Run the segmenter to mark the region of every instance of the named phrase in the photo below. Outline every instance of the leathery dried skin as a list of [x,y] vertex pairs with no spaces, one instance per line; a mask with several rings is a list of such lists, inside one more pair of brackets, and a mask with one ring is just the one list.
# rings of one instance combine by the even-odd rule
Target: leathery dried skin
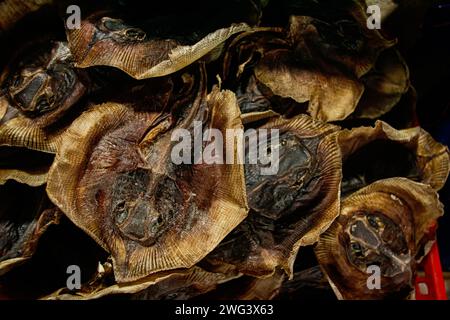
[[254,75],[254,65],[269,47],[285,47],[289,44],[283,39],[283,31],[279,28],[255,28],[250,31],[239,34],[231,41],[225,52],[223,63],[223,75],[224,81],[236,94],[241,112],[241,117],[244,124],[270,118],[279,116],[281,114],[290,118],[294,115],[300,114],[305,109],[292,99],[280,97],[273,94],[270,89],[263,85]]
[[[422,250],[423,238],[428,236],[429,229],[436,223],[436,219],[443,215],[443,205],[439,202],[437,193],[428,185],[417,183],[405,178],[393,178],[378,181],[356,192],[344,199],[341,205],[341,214],[326,233],[322,235],[315,250],[317,258],[336,294],[341,299],[365,299],[406,298],[412,289],[416,266],[416,255]],[[367,285],[368,276],[367,268],[374,265],[379,266],[381,274],[381,289],[372,291]]]
[[84,68],[93,66],[104,65],[118,68],[137,79],[164,76],[175,72],[191,64],[204,56],[220,45],[233,35],[251,29],[246,23],[233,24],[229,27],[216,30],[192,45],[184,45],[174,39],[150,39],[143,30],[126,24],[123,20],[104,16],[100,13],[91,15],[81,22],[81,29],[67,30],[67,36],[71,50],[77,62],[77,67]]
[[[319,265],[311,267],[295,272],[292,279],[283,282],[282,286],[279,290],[278,294],[275,298],[279,299],[296,300],[304,297],[308,299],[310,298],[314,299],[315,295],[320,292],[321,295],[325,295],[326,300],[327,299],[335,296],[328,282]],[[311,298],[311,293],[315,294]]]
[[227,274],[208,272],[197,266],[191,268],[186,270],[180,270],[179,273],[175,272],[162,281],[158,283],[132,295],[132,299],[137,300],[185,300],[194,298],[200,295],[205,294],[217,288],[220,284],[225,283],[241,275],[237,274]]
[[248,217],[206,258],[213,270],[219,270],[225,266],[231,266],[245,274],[258,277],[272,275],[277,266],[282,268],[288,275],[292,275],[292,266],[300,246],[310,245],[316,242],[320,234],[326,230],[339,213],[339,203],[341,172],[341,163],[336,134],[338,127],[316,121],[305,115],[301,115],[291,120],[275,120],[260,128],[269,129],[276,128],[280,130],[279,144],[272,146],[269,142],[265,148],[279,148],[279,172],[275,175],[260,175],[261,165],[246,164],[245,172],[248,201],[251,210]]
[[289,36],[296,45],[296,50],[299,52],[305,51],[311,57],[320,57],[320,58],[341,66],[346,69],[358,78],[367,73],[373,66],[380,52],[394,45],[396,41],[391,41],[384,38],[378,30],[369,30],[367,27],[367,17],[365,11],[361,5],[357,5],[355,0],[354,8],[349,8],[348,17],[339,21],[327,22],[310,17],[304,16],[291,16],[290,23]]
[[[355,21],[345,20],[334,25],[308,17],[298,16],[291,16],[289,28],[284,36],[288,40],[283,45],[281,40],[278,48],[265,44],[260,39],[260,46],[254,50],[264,54],[255,67],[255,74],[259,82],[265,85],[276,95],[286,98],[290,98],[299,103],[309,102],[308,112],[313,118],[325,121],[336,121],[345,119],[354,111],[364,91],[364,85],[357,80],[371,69],[381,51],[393,45],[393,41],[386,40],[377,32],[366,32],[365,15],[360,6],[356,5],[351,11]],[[251,45],[243,45],[240,53],[246,54],[244,47],[251,48]],[[250,58],[239,66],[240,71],[251,59]],[[261,35],[268,34],[269,30],[261,30]],[[359,38],[355,40],[355,31]],[[349,43],[349,38],[356,43]],[[277,31],[273,28],[273,36]],[[240,40],[245,42],[245,38]]]
[[[85,93],[86,89],[77,72],[73,67],[72,61],[72,57],[66,42],[47,41],[33,43],[22,50],[13,60],[2,76],[4,80],[1,85],[6,88],[6,95],[12,106],[28,117],[37,119],[43,125],[50,123],[60,116],[65,111],[69,108]],[[45,113],[46,117],[42,117]]]
[[[204,125],[222,130],[242,127],[234,94],[214,89],[206,100],[202,93],[187,110],[188,115],[170,130],[162,130],[160,125],[147,132],[159,115],[139,114],[122,105],[110,104],[100,106],[78,118],[69,129],[49,174],[48,192],[50,197],[68,216],[73,222],[89,234],[112,255],[116,280],[120,282],[129,282],[157,272],[172,269],[191,267],[208,253],[234,228],[246,217],[247,211],[243,165],[175,165],[171,160],[171,151],[174,144],[171,140],[171,132],[178,127],[193,130],[193,120],[203,121]],[[144,135],[152,139],[141,142]],[[203,120],[206,113],[210,118]],[[67,191],[61,193],[61,188]]]
[[114,295],[120,295],[123,297],[138,300],[172,300],[189,299],[215,289],[217,285],[237,277],[237,275],[228,275],[208,272],[197,266],[187,269],[182,269],[160,272],[141,279],[137,281],[119,284],[108,284],[105,278],[112,277],[112,266],[105,262],[89,284],[82,285],[81,289],[74,292],[66,288],[62,288],[42,299],[47,300],[86,300],[97,299]]
[[0,113],[2,117],[0,121],[0,145],[24,147],[46,152],[55,152],[57,148],[63,129],[56,126],[51,128],[87,91],[78,71],[73,68],[71,57],[67,44],[62,42],[48,42],[44,43],[35,43],[18,55],[2,74],[2,87],[6,93],[0,97]]
[[[285,40],[288,35],[278,28],[260,28],[239,35],[232,41],[224,59],[224,69],[225,79],[229,81],[237,76],[237,82],[242,81],[241,77],[246,69],[251,69],[256,79],[256,84],[264,85],[269,90],[271,95],[278,96],[285,99],[291,99],[299,104],[308,103],[307,112],[315,119],[326,121],[333,121],[342,120],[349,116],[355,109],[358,102],[364,91],[364,87],[354,75],[344,73],[334,65],[319,57],[308,57],[304,51],[298,51],[298,39]],[[256,103],[252,103],[251,107],[259,107],[254,112],[267,113],[267,102],[260,98]],[[237,58],[238,70],[232,63]],[[245,115],[245,110],[243,110],[244,115],[251,119],[252,115]],[[271,116],[273,113],[262,116]],[[261,117],[261,113],[255,115]]]
[[291,98],[300,103],[309,102],[308,113],[315,119],[323,121],[333,121],[342,120],[348,117],[355,109],[358,102],[364,91],[364,87],[354,78],[344,75],[330,66],[330,68],[324,69],[319,65],[313,62],[309,62],[303,65],[297,62],[298,58],[295,58],[295,53],[290,50],[283,49],[279,49],[266,53],[255,69],[255,74],[258,80],[271,89],[274,94],[283,97]]
[[33,188],[13,182],[10,182],[0,187],[0,198],[2,202],[0,209],[0,275],[4,274],[14,267],[31,258],[36,249],[38,240],[41,236],[51,224],[59,223],[60,211],[52,207],[45,194],[45,188],[41,187],[37,188]]
[[449,151],[447,147],[437,142],[424,130],[419,127],[397,130],[382,121],[377,121],[374,127],[360,127],[349,130],[341,130],[338,140],[343,159],[343,169],[344,173],[342,185],[344,194],[359,189],[379,179],[401,176],[420,182],[428,184],[438,191],[444,186],[450,170]]
[[277,269],[273,275],[263,278],[256,278],[249,276],[243,276],[232,280],[223,284],[218,285],[217,288],[199,297],[199,300],[269,300],[274,298],[279,292],[283,283],[286,278],[286,275],[283,270]]

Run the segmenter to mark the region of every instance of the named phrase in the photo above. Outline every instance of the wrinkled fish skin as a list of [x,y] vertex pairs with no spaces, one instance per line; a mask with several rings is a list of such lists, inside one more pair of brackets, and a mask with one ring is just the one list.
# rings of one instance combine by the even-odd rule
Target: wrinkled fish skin
[[29,48],[28,55],[32,52],[31,56],[20,57],[16,58],[19,59],[8,74],[4,85],[11,105],[19,110],[28,117],[35,118],[59,109],[66,110],[78,101],[86,91],[86,89],[73,65],[73,61],[67,43],[61,42],[51,42],[49,43],[38,43],[36,46]]
[[[417,56],[407,49],[410,41],[396,25],[420,26],[426,5],[382,1],[382,30],[369,28],[367,7],[376,0],[280,0],[186,1],[88,0],[0,0],[0,167],[0,298],[25,298],[53,300],[124,299],[130,300],[291,299],[407,299],[414,296],[414,282],[421,262],[435,240],[435,226],[444,211],[437,192],[443,188],[450,171],[450,150],[417,125],[416,102],[436,92],[423,93],[420,69],[411,68],[418,91],[411,84],[409,67],[402,54],[417,65]],[[379,270],[382,287],[373,291],[367,283],[372,268]],[[80,287],[71,288],[68,266],[81,268]],[[225,163],[231,151],[235,159],[232,163]],[[243,138],[230,138],[229,130]]]

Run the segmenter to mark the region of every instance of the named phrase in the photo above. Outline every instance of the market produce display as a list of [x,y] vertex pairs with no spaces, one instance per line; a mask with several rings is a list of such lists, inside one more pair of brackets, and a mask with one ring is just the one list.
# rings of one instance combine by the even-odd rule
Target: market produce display
[[[410,80],[410,70],[398,47],[398,40],[382,28],[371,28],[368,21],[374,17],[367,8],[377,1],[349,0],[308,0],[158,1],[147,3],[131,0],[73,1],[0,0],[0,175],[0,299],[281,299],[314,295],[347,299],[414,299],[414,282],[420,263],[433,245],[438,219],[445,213],[438,194],[446,182],[450,169],[450,151],[419,126],[415,112],[416,94]],[[398,7],[396,2],[380,1],[382,23]]]

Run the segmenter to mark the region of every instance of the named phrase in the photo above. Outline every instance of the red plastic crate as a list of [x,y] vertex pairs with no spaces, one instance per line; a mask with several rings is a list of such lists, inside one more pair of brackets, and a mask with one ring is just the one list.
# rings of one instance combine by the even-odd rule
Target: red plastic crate
[[440,259],[439,251],[437,242],[435,242],[432,247],[429,253],[424,259],[422,265],[425,275],[416,277],[415,285],[415,289],[416,300],[447,300],[447,297]]

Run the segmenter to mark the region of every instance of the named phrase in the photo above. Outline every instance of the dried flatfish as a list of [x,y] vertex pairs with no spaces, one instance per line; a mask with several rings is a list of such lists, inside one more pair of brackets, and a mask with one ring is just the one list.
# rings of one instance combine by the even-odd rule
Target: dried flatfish
[[248,202],[251,209],[248,217],[208,256],[207,260],[215,271],[223,265],[232,265],[244,274],[261,277],[273,274],[277,266],[291,276],[293,263],[299,247],[315,243],[321,233],[326,230],[339,213],[339,202],[341,171],[341,164],[336,135],[337,127],[312,120],[309,116],[302,115],[290,120],[273,120],[259,129],[280,129],[279,140],[275,145],[269,143],[264,146],[270,152],[279,151],[279,169],[276,175],[261,175],[261,165],[246,163],[245,172]]
[[[163,30],[158,33],[158,28],[162,28],[161,24],[156,26],[154,21],[146,22],[141,28],[127,24],[126,20],[120,18],[113,13],[107,15],[103,11],[94,13],[82,20],[80,29],[67,30],[67,35],[70,47],[77,63],[77,67],[83,68],[102,65],[116,67],[137,79],[142,79],[167,75],[176,72],[208,54],[219,46],[233,35],[250,29],[249,25],[243,22],[233,24],[220,28],[192,41],[185,35],[181,34],[166,35]],[[201,31],[197,30],[193,34],[201,34]]]
[[118,284],[114,282],[113,272],[111,263],[107,262],[103,264],[100,264],[97,272],[89,282],[83,285],[81,289],[74,291],[62,288],[42,299],[47,300],[86,300],[103,298],[117,295],[122,298],[136,300],[183,300],[190,299],[215,289],[218,285],[236,277],[236,275],[228,275],[208,272],[196,266],[188,269],[182,269],[160,272],[141,279],[137,281]]
[[323,121],[333,121],[342,120],[348,117],[355,109],[364,90],[363,86],[355,77],[344,75],[332,65],[321,66],[313,61],[309,61],[302,64],[294,51],[283,49],[278,49],[266,53],[255,69],[255,74],[258,80],[268,87],[276,95],[286,98],[290,98],[299,103],[309,102],[308,108],[307,112],[315,119]]
[[0,121],[0,145],[24,147],[46,152],[55,152],[62,132],[62,128],[48,128],[63,116],[86,93],[87,89],[82,74],[73,68],[70,52],[66,43],[50,41],[34,43],[19,54],[2,74],[2,88],[3,94],[0,99],[2,117]]
[[[228,91],[220,92],[216,88],[207,98],[202,88],[194,103],[185,107],[180,118],[163,116],[157,112],[139,112],[120,104],[106,104],[98,106],[80,116],[69,128],[49,174],[48,191],[50,197],[74,223],[84,230],[112,255],[116,280],[122,283],[136,280],[156,272],[173,269],[191,267],[213,249],[247,214],[243,166],[211,164],[176,165],[171,160],[172,149],[175,144],[171,139],[171,133],[177,128],[193,131],[193,121],[199,121],[208,126],[221,130],[242,128],[234,94]],[[232,141],[226,140],[224,144],[234,146]],[[61,188],[67,191],[61,193]]]
[[309,57],[319,56],[323,59],[333,63],[335,65],[340,65],[359,78],[368,72],[373,66],[380,52],[394,45],[396,41],[391,41],[384,38],[378,30],[369,30],[366,25],[367,17],[362,6],[355,5],[348,17],[338,21],[329,22],[305,16],[292,16],[290,20],[290,36],[296,45],[296,50],[301,53],[304,50]]
[[[313,118],[325,121],[335,121],[345,119],[353,112],[364,90],[364,86],[359,82],[357,77],[349,72],[343,72],[340,68],[318,56],[308,56],[309,51],[299,48],[299,40],[291,35],[297,28],[295,17],[292,17],[290,27],[293,31],[276,28],[260,28],[237,36],[230,45],[224,59],[225,79],[229,82],[235,82],[234,87],[239,87],[239,81],[250,81],[252,73],[256,79],[256,89],[265,88],[263,95],[267,101],[271,96],[278,96],[293,105],[297,104],[300,111],[307,111]],[[258,109],[246,111],[261,112],[266,111],[269,107],[264,99],[260,98],[252,103],[251,107]],[[254,88],[255,86],[250,82],[250,88],[243,88],[247,95],[251,97],[251,93],[257,93]],[[304,103],[308,103],[308,108],[302,107]],[[243,74],[247,76],[241,80]],[[230,67],[234,62],[234,67]]]
[[450,168],[448,148],[435,141],[426,131],[418,127],[408,129],[398,130],[381,121],[377,121],[374,127],[360,127],[349,130],[344,130],[339,133],[339,143],[343,159],[343,172],[342,193],[346,194],[359,189],[377,180],[392,177],[406,177],[413,180],[431,185],[436,191],[443,187],[448,176]]
[[[340,215],[329,229],[321,237],[316,249],[317,258],[336,294],[341,299],[365,299],[406,298],[412,290],[416,267],[416,258],[427,247],[423,240],[429,237],[428,232],[435,224],[437,218],[443,214],[443,205],[439,202],[437,193],[430,186],[412,181],[405,178],[393,178],[378,181],[352,194],[343,200]],[[373,272],[371,268],[378,268],[380,272],[380,282],[378,287],[371,287],[368,283]]]

